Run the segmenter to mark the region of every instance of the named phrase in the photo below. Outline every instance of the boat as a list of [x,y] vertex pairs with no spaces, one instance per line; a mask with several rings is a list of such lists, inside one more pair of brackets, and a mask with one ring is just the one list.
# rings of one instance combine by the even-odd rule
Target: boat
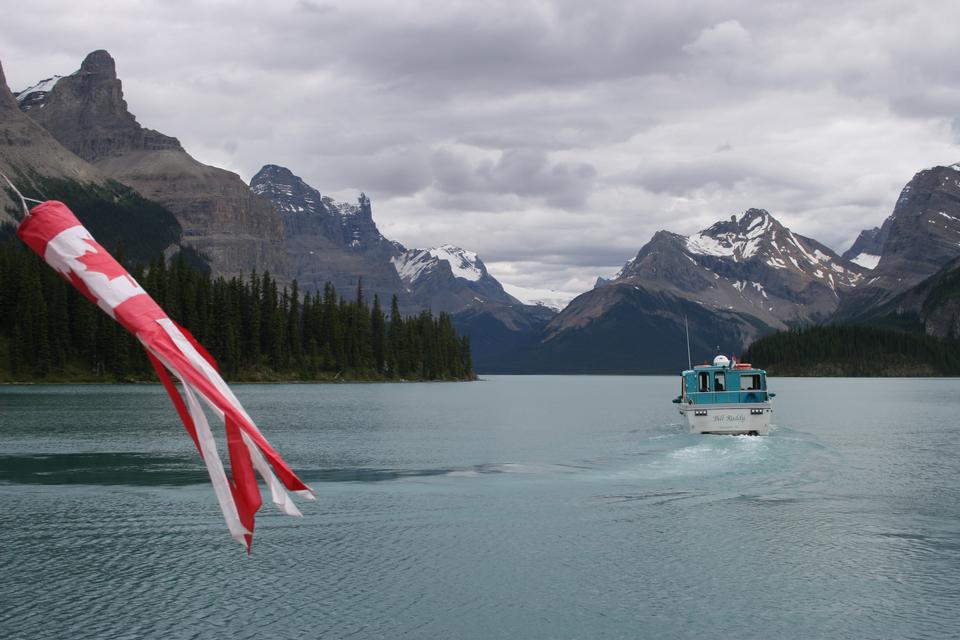
[[712,362],[693,367],[681,373],[681,394],[672,401],[679,405],[679,412],[685,417],[691,433],[764,436],[769,433],[772,414],[771,400],[775,395],[767,390],[766,372],[747,363],[736,362],[723,355],[717,355]]

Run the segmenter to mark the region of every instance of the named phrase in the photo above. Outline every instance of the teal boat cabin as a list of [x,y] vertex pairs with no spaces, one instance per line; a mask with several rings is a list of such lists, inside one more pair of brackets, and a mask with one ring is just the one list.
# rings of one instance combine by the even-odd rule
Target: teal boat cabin
[[722,354],[715,358],[712,364],[704,364],[681,372],[681,393],[673,402],[679,405],[680,413],[684,415],[692,432],[753,435],[764,435],[768,433],[772,411],[770,400],[775,396],[767,390],[766,372],[749,364],[732,361]]

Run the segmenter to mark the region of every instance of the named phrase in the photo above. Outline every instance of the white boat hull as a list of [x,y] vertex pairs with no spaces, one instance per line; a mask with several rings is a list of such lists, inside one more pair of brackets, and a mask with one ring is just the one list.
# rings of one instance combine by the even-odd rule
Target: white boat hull
[[752,403],[748,404],[680,405],[680,413],[685,417],[690,433],[734,435],[769,435],[772,410],[770,403]]

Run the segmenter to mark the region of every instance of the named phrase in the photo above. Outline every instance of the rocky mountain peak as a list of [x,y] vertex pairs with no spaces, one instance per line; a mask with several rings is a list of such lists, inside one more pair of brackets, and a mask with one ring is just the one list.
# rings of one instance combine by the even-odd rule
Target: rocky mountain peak
[[[79,92],[78,98],[90,100],[95,106],[97,111],[110,113],[114,119],[120,118],[126,126],[139,127],[133,115],[128,112],[127,105],[123,98],[122,85],[117,76],[115,60],[106,50],[98,50],[89,54],[83,61],[79,70],[68,76],[76,79],[73,88]],[[48,96],[64,76],[54,75],[40,81],[16,94],[16,99],[22,111],[45,109],[48,105]]]
[[115,61],[106,50],[99,50],[91,53],[85,58],[79,70],[69,75],[48,78],[17,94],[17,100],[22,111],[27,112],[66,147],[90,163],[128,151],[176,149],[183,151],[178,139],[142,127],[129,110],[123,94],[122,83],[117,77]]
[[729,220],[719,221],[707,229],[686,239],[687,251],[697,254],[731,258],[734,262],[751,259],[772,243],[776,247],[777,233],[785,231],[783,226],[765,210],[752,208],[738,216],[734,215]]
[[902,190],[891,214],[879,229],[864,230],[846,255],[855,253],[872,261],[874,266],[867,279],[844,303],[837,315],[838,319],[847,320],[870,316],[904,293],[938,272],[946,265],[960,257],[960,163],[947,166],[937,166],[919,171]]
[[850,290],[861,281],[863,270],[818,242],[794,233],[763,209],[749,209],[743,213],[718,222],[688,237],[665,231],[659,231],[617,275],[610,285],[638,286],[647,290],[663,290],[708,307],[743,312],[757,317],[770,326],[782,326],[795,321],[806,321],[826,317],[837,307],[841,293]]
[[271,200],[278,211],[293,213],[319,213],[323,208],[323,198],[317,190],[311,187],[287,168],[277,165],[269,164],[262,167],[260,171],[251,179],[250,187],[254,194],[263,196]]
[[739,215],[731,215],[729,220],[719,221],[700,233],[717,237],[732,235],[744,236],[748,234],[756,235],[755,230],[760,229],[767,230],[771,221],[779,225],[765,209],[751,208]]
[[[0,170],[13,178],[16,174],[32,176],[26,184],[40,177],[52,177],[98,184],[102,184],[105,179],[98,171],[58,143],[51,134],[36,122],[22,113],[15,96],[8,87],[2,66],[0,66]],[[21,204],[13,201],[7,192],[0,190],[0,222],[14,222],[9,211],[19,211]]]
[[456,312],[476,304],[493,303],[518,304],[488,272],[476,253],[451,244],[432,248],[407,250],[402,244],[385,239],[374,222],[370,197],[361,192],[355,203],[339,202],[317,190],[287,168],[268,163],[251,179],[250,188],[252,192],[271,201],[286,228],[288,261],[294,275],[306,290],[321,289],[328,280],[341,292],[355,289],[360,278],[368,295],[378,295],[383,302],[396,294],[404,312],[415,312],[427,307],[436,312]]
[[903,188],[890,215],[880,228],[864,230],[846,254],[862,264],[864,258],[874,265],[866,281],[845,300],[835,319],[846,321],[877,317],[890,311],[889,305],[895,305],[897,315],[911,307],[901,296],[916,287],[921,288],[923,282],[960,257],[960,163],[947,166],[937,166],[919,171]]
[[302,180],[297,176],[295,176],[291,170],[283,166],[272,164],[265,164],[251,180],[251,185],[258,182],[279,181],[289,181]]
[[884,226],[886,230],[881,258],[877,268],[877,276],[886,280],[885,286],[890,286],[895,278],[898,285],[891,288],[903,288],[933,274],[948,262],[960,256],[960,163],[949,166],[940,166],[920,171],[903,189],[892,214]]
[[200,163],[185,152],[177,139],[143,127],[129,110],[113,58],[103,50],[87,55],[78,70],[65,76],[49,78],[17,96],[24,120],[40,126],[61,145],[95,167],[104,176],[134,188],[144,196],[161,204],[174,214],[183,231],[183,242],[206,255],[215,274],[229,276],[249,273],[251,269],[285,275],[282,247],[284,237],[282,224],[269,203],[251,194],[246,184],[236,174]]
[[390,260],[405,251],[403,247],[384,238],[374,222],[370,200],[362,193],[356,204],[339,202],[323,194],[289,169],[275,164],[266,164],[251,179],[249,188],[253,193],[270,202],[283,224],[286,236],[285,249],[290,272],[305,291],[322,290],[328,281],[341,293],[355,291],[360,280],[369,298],[376,296],[385,303],[398,294],[400,306],[407,314],[419,311],[408,296]]
[[[294,234],[309,227],[315,231],[317,227],[322,228],[326,236],[342,247],[357,251],[367,251],[373,249],[380,253],[393,255],[393,246],[380,233],[373,219],[371,201],[364,193],[360,193],[356,204],[336,201],[332,198],[321,193],[287,168],[273,164],[267,164],[251,179],[250,186],[251,191],[270,200],[277,211],[283,215],[288,230]],[[297,218],[312,217],[309,221]]]
[[105,80],[117,80],[115,59],[105,50],[96,50],[87,55],[81,64],[80,72],[86,74],[94,75]]

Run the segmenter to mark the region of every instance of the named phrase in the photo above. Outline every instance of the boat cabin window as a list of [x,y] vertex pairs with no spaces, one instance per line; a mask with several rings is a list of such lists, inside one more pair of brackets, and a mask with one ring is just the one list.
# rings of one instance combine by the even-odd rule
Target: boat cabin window
[[745,374],[740,376],[740,389],[746,391],[761,390],[761,378],[760,374]]
[[700,372],[698,375],[698,388],[700,392],[705,392],[709,391],[709,372]]
[[725,391],[725,373],[721,372],[716,372],[715,377],[714,390],[718,392]]

